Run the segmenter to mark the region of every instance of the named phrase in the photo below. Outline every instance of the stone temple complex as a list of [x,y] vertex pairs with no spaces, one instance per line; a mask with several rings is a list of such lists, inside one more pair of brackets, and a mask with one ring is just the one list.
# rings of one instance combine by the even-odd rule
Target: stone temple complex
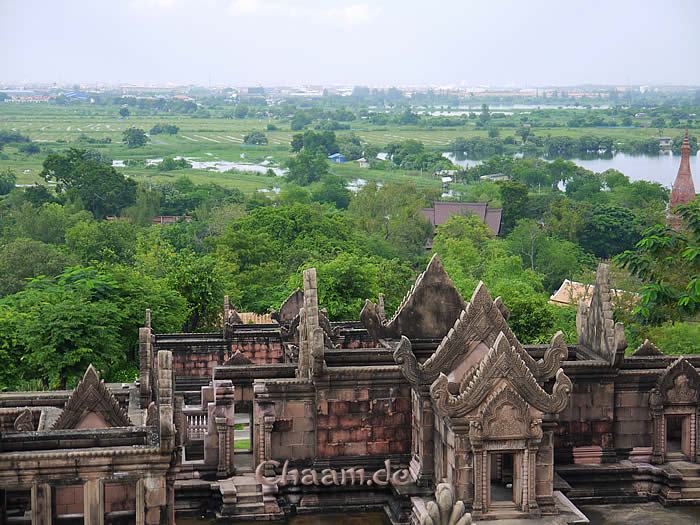
[[562,333],[553,334],[549,345],[522,345],[508,326],[508,306],[479,284],[469,299],[462,298],[435,255],[391,318],[386,317],[381,296],[377,305],[367,300],[356,321],[330,322],[318,301],[316,270],[305,270],[303,290],[296,290],[273,315],[274,324],[245,324],[226,299],[221,330],[215,333],[155,334],[148,313],[140,335],[140,377],[133,384],[105,384],[92,366],[73,391],[0,393],[0,522],[44,525],[64,523],[157,525],[175,523],[176,519],[205,517],[221,521],[282,520],[294,514],[380,510],[395,524],[462,525],[485,519],[528,518],[534,523],[587,523],[576,504],[660,502],[664,505],[700,504],[699,356],[667,356],[649,340],[628,354],[622,325],[614,322],[607,266],[599,266],[592,301],[578,305],[576,344],[567,344]]

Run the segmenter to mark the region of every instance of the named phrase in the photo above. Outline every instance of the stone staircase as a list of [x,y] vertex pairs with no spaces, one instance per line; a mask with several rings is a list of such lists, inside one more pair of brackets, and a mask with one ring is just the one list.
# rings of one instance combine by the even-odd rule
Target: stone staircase
[[671,466],[682,475],[682,479],[680,487],[681,496],[680,498],[684,503],[692,501],[700,502],[700,465],[684,461],[675,461],[670,463]]
[[504,520],[519,520],[528,518],[528,514],[517,509],[516,508],[513,502],[503,501],[492,501],[487,513],[482,514],[479,521]]
[[217,514],[217,518],[227,518],[233,520],[248,521],[252,520],[261,521],[279,520],[284,519],[284,514],[278,506],[276,497],[277,487],[261,486],[251,474],[245,476],[235,476],[218,482],[222,500],[221,509]]

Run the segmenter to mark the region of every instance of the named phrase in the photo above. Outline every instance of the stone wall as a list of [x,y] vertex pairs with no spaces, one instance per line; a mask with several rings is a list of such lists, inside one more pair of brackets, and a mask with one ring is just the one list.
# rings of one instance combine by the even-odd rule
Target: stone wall
[[317,405],[317,456],[322,457],[353,456],[401,454],[410,454],[411,440],[411,394],[409,386],[362,386],[358,385],[319,391]]
[[560,420],[555,433],[555,452],[558,463],[597,464],[604,462],[604,451],[613,451],[615,446],[614,432],[615,420],[615,385],[612,381],[606,382],[597,382],[574,379],[573,389],[568,406],[560,415]]
[[247,332],[243,334],[234,334],[230,347],[231,354],[239,351],[253,363],[258,364],[271,364],[284,362],[284,353],[281,339],[277,333],[272,336],[269,331],[259,333],[251,332]]

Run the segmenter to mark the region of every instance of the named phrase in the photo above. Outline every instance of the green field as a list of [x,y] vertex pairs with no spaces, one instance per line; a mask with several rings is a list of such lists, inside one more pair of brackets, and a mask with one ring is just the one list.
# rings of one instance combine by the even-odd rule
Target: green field
[[[44,104],[0,104],[0,129],[15,130],[27,135],[42,147],[42,153],[35,155],[22,154],[10,145],[6,147],[0,160],[0,168],[9,167],[16,171],[19,184],[40,182],[41,163],[47,152],[60,150],[73,146],[98,150],[111,159],[140,161],[134,166],[119,168],[127,175],[139,180],[167,181],[185,174],[196,183],[212,182],[227,187],[236,187],[247,193],[279,185],[279,181],[262,174],[240,171],[223,173],[205,170],[191,169],[164,172],[144,167],[144,160],[172,156],[190,157],[199,161],[224,161],[256,164],[267,160],[271,166],[281,166],[290,154],[289,144],[293,134],[287,122],[249,119],[196,118],[180,115],[132,116],[125,119],[118,117],[114,108],[106,106],[55,106]],[[478,128],[471,122],[464,126],[444,128],[430,128],[411,126],[376,126],[360,120],[351,123],[352,130],[335,132],[340,136],[351,131],[367,142],[381,147],[391,142],[413,139],[423,142],[427,147],[442,150],[456,137],[486,136],[486,131]],[[359,178],[382,181],[411,179],[422,187],[440,188],[440,181],[431,175],[399,170],[382,170],[364,169],[351,162],[332,166],[333,172],[349,179]],[[658,136],[658,130],[651,128],[537,128],[532,129],[539,136],[567,135],[574,137],[585,135],[603,135],[613,137],[617,142]],[[145,147],[130,149],[121,143],[122,133],[127,127],[138,127],[147,131],[157,123],[176,124],[181,129],[177,135],[155,135]],[[243,145],[243,136],[253,130],[264,131],[270,143],[264,146]],[[111,138],[112,144],[89,144],[80,140],[81,135],[96,139]],[[501,128],[501,138],[515,134],[515,128]],[[672,136],[681,133],[681,129],[666,129],[663,133]],[[265,131],[269,121],[281,129],[274,131]]]

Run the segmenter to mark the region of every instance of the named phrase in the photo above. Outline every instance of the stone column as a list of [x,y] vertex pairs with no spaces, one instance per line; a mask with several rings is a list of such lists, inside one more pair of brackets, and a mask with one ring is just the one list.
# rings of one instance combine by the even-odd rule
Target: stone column
[[175,431],[173,419],[174,414],[173,403],[173,388],[172,354],[170,351],[162,350],[158,352],[158,399],[160,443],[161,451],[166,452],[173,451],[175,444]]
[[104,521],[104,503],[102,485],[100,479],[89,479],[83,484],[84,516],[84,525],[102,525]]
[[52,521],[52,490],[49,484],[45,483],[33,483],[31,491],[31,515],[32,525],[51,525]]
[[140,403],[142,409],[146,409],[152,400],[151,384],[151,380],[153,357],[152,341],[151,318],[151,311],[147,308],[145,326],[139,329],[139,364],[140,372],[139,376],[140,390]]
[[166,483],[163,477],[154,478],[150,477],[143,480],[144,496],[144,525],[160,525],[161,521],[161,512],[166,505],[167,501],[166,494]]
[[429,392],[419,391],[412,387],[412,398],[414,411],[412,421],[413,430],[412,457],[409,467],[413,478],[418,486],[428,487],[435,481],[434,432],[434,414]]
[[[207,397],[213,394],[214,400],[207,403],[207,433],[205,437],[205,464],[217,466],[217,475],[221,478],[230,477],[234,472],[234,455],[233,451],[234,431],[234,387],[230,381],[216,381],[213,387],[209,387]],[[204,398],[206,389],[202,389]]]

